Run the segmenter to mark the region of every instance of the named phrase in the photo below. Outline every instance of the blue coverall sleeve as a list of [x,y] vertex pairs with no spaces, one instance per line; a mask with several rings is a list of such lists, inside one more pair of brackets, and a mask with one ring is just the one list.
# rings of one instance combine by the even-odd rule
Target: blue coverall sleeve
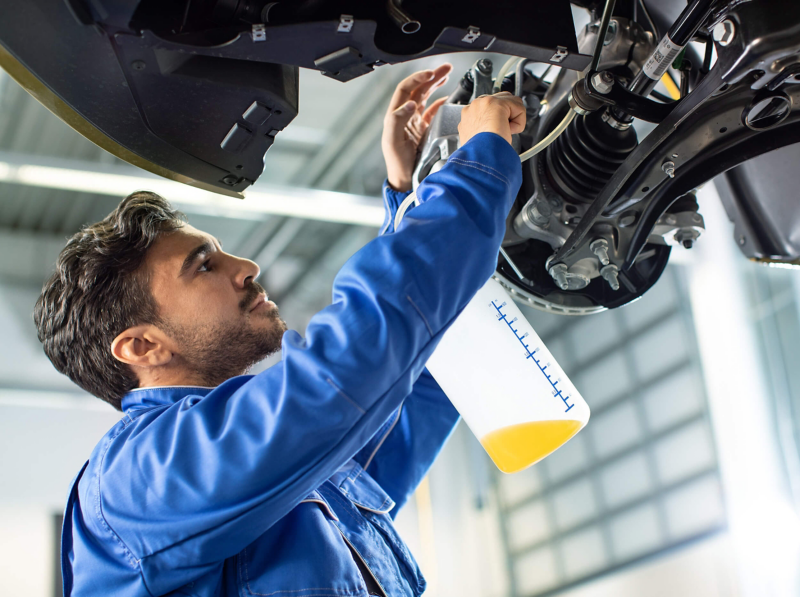
[[[412,391],[398,410],[361,451],[355,458],[392,498],[396,505],[390,513],[394,518],[425,476],[454,429],[459,419],[459,414],[426,368],[414,384]],[[410,193],[393,190],[386,181],[383,186],[383,193],[386,215],[380,234],[394,233],[394,219],[399,206]]]
[[240,552],[361,450],[407,397],[445,330],[494,271],[507,215],[522,180],[518,157],[507,141],[492,133],[481,133],[452,155],[446,166],[426,179],[417,192],[424,202],[406,215],[398,231],[373,239],[344,265],[334,281],[333,303],[311,319],[304,338],[292,330],[283,334],[282,362],[245,382],[235,377],[200,399],[187,398],[158,412],[140,416],[112,440],[102,456],[96,511],[131,559],[142,567],[144,578],[163,587],[184,567],[212,566]]

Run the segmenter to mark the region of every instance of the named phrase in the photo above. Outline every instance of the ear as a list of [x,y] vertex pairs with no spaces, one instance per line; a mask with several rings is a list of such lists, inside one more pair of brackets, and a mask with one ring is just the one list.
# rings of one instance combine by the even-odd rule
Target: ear
[[170,362],[173,356],[169,341],[166,335],[153,325],[147,324],[128,328],[117,336],[112,342],[111,347],[112,355],[121,362],[136,367],[156,367],[164,365]]

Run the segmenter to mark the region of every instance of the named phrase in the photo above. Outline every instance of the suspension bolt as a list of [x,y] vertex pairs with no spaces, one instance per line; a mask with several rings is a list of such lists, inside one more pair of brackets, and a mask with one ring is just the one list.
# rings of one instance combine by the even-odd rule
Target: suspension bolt
[[735,26],[732,20],[726,19],[716,25],[713,30],[713,38],[720,46],[724,47],[730,44],[735,35]]
[[491,74],[493,68],[493,64],[491,60],[487,59],[480,59],[477,63],[477,67],[479,71],[484,74]]
[[562,263],[558,263],[550,267],[549,272],[551,276],[559,287],[560,289],[564,290],[568,290],[569,286],[567,278],[567,271],[568,269],[566,265]]
[[601,276],[607,281],[612,290],[617,291],[620,287],[618,276],[618,266],[610,264],[602,268],[600,271]]
[[669,178],[674,178],[675,168],[675,163],[672,161],[665,161],[662,165],[662,169]]
[[599,94],[608,94],[611,90],[614,84],[614,78],[612,74],[607,71],[603,71],[594,74],[591,79],[592,86]]
[[685,227],[679,229],[674,236],[675,241],[682,245],[686,249],[692,249],[694,242],[699,236],[699,232],[693,228],[689,227]]
[[528,216],[531,222],[540,227],[548,227],[553,210],[550,204],[547,200],[538,200],[530,202],[527,209]]
[[608,254],[608,250],[609,246],[607,241],[604,239],[595,239],[589,246],[590,250],[597,256],[602,265],[608,265],[610,261]]

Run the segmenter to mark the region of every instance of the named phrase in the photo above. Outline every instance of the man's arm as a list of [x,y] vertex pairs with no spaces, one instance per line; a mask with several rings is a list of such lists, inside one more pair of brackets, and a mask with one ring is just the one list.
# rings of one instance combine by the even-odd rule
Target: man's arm
[[[442,334],[494,270],[507,216],[522,178],[517,157],[508,142],[494,133],[483,133],[454,154],[446,167],[428,178],[418,191],[424,202],[407,215],[397,232],[374,239],[346,263],[334,282],[333,303],[310,320],[305,340],[293,331],[284,334],[282,362],[245,382],[235,377],[200,400],[180,402],[158,413],[146,414],[127,427],[122,440],[109,445],[97,484],[97,514],[141,568],[146,580],[168,586],[171,569],[210,566],[239,552],[328,478],[364,446],[410,392]],[[504,100],[490,99],[487,108],[509,121],[516,106],[497,106]]]
[[[432,376],[425,369],[415,383],[411,393],[397,410],[354,458],[382,487],[396,504],[390,514],[394,518],[427,473],[461,417]],[[382,187],[386,214],[384,223],[379,234],[393,233],[395,216],[400,205],[411,191],[396,191],[387,180]]]

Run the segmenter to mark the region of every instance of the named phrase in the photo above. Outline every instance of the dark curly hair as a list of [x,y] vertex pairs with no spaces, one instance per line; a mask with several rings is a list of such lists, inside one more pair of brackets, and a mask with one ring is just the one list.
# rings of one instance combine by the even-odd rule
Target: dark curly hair
[[141,269],[147,252],[159,236],[182,227],[187,219],[163,198],[152,192],[138,191],[125,198],[114,211],[101,221],[83,228],[70,238],[57,260],[55,272],[45,284],[34,310],[34,319],[45,353],[58,371],[65,374],[76,384],[120,410],[122,396],[138,386],[138,379],[130,368],[113,357],[110,348],[113,339],[126,328],[146,323],[158,323],[158,311],[150,290],[148,278]]

